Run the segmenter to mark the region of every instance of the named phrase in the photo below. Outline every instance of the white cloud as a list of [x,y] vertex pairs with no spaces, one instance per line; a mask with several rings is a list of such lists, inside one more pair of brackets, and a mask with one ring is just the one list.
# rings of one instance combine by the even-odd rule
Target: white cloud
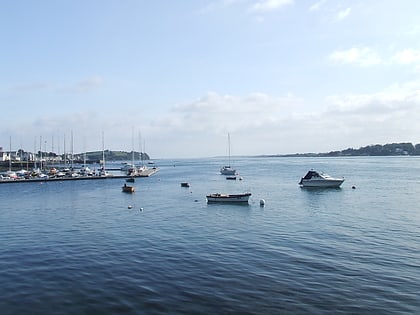
[[189,130],[201,131],[211,129],[217,132],[224,132],[227,130],[239,130],[262,125],[268,121],[277,120],[290,114],[293,110],[297,110],[301,105],[302,100],[292,95],[288,95],[277,98],[272,98],[262,93],[254,93],[244,97],[228,95],[222,95],[212,92],[201,98],[188,104],[183,104],[175,106],[169,116],[159,123],[170,128],[183,128],[188,125]]
[[181,143],[194,143],[195,153],[202,156],[223,154],[224,145],[219,146],[228,131],[232,133],[235,147],[234,154],[267,154],[305,152],[323,152],[367,145],[373,143],[387,143],[395,141],[419,141],[420,127],[416,122],[420,119],[420,81],[392,85],[382,91],[370,94],[348,94],[331,96],[326,98],[327,107],[312,110],[307,106],[310,102],[296,96],[290,95],[274,98],[262,93],[257,93],[242,97],[210,93],[193,102],[176,106],[170,114],[163,119],[154,122],[154,134],[167,143],[167,148],[180,144],[171,135],[185,135]]
[[[294,0],[218,0],[209,2],[205,7],[201,8],[199,12],[204,13],[209,12],[213,12],[219,10],[223,10],[229,8],[239,8],[245,10],[247,9],[249,12],[262,14],[272,11],[277,10],[289,4],[293,4]],[[264,21],[263,17],[260,16],[256,18],[260,21]]]
[[347,8],[343,10],[342,10],[337,13],[337,17],[336,17],[338,21],[340,21],[346,18],[350,15],[351,11],[351,8]]
[[[329,105],[326,112],[332,118],[348,125],[351,124],[358,128],[370,129],[375,125],[378,129],[371,136],[377,136],[382,133],[393,133],[394,135],[405,136],[400,130],[404,127],[413,130],[412,135],[419,131],[416,121],[420,118],[420,95],[418,88],[420,81],[414,81],[403,84],[394,84],[380,92],[369,94],[335,95],[326,98]],[[368,136],[367,133],[364,137]]]
[[410,30],[406,32],[406,35],[413,36],[418,36],[416,35],[420,34],[420,25],[417,25],[413,26]]
[[266,12],[276,10],[286,5],[294,3],[293,2],[293,0],[262,0],[257,2],[251,6],[251,11],[262,12]]
[[362,66],[368,66],[380,64],[382,61],[381,57],[374,51],[368,47],[360,48],[355,47],[345,50],[337,50],[333,52],[329,55],[329,59],[334,62],[344,64],[356,64]]
[[316,11],[320,9],[321,9],[321,8],[326,2],[326,0],[321,0],[317,2],[310,6],[309,9],[311,11]]
[[42,82],[32,82],[34,83],[22,84],[15,86],[14,86],[10,89],[17,90],[43,90],[52,88],[52,86],[50,83]]
[[278,154],[312,152],[325,152],[353,147],[358,147],[374,143],[384,143],[404,141],[419,143],[420,126],[418,122],[420,118],[420,80],[400,84],[396,83],[383,90],[370,94],[351,94],[333,95],[326,98],[324,109],[314,105],[312,99],[305,100],[295,95],[287,95],[275,97],[262,93],[255,93],[244,96],[226,95],[211,92],[196,100],[174,106],[171,110],[155,118],[142,116],[140,126],[137,115],[127,115],[127,110],[114,115],[112,120],[106,119],[103,113],[70,113],[38,116],[32,123],[22,123],[20,128],[5,128],[3,138],[8,139],[11,134],[16,143],[28,141],[24,149],[33,150],[33,135],[42,135],[50,144],[51,134],[55,137],[56,148],[66,132],[68,144],[70,131],[73,130],[75,141],[75,153],[84,149],[83,143],[87,144],[87,150],[101,150],[101,132],[105,131],[105,148],[113,150],[132,150],[131,127],[141,128],[142,137],[147,142],[146,151],[154,158],[200,157],[222,155],[226,154],[226,134],[230,131],[232,138],[232,155]]
[[398,52],[393,56],[393,60],[398,63],[405,64],[409,64],[420,63],[420,50],[409,49],[405,49],[403,50]]
[[57,82],[53,83],[41,82],[35,82],[31,83],[21,84],[11,87],[12,90],[52,90],[64,92],[77,93],[82,93],[89,92],[101,86],[103,82],[103,78],[100,76],[92,76],[87,78],[82,79],[79,81],[72,84],[62,85],[60,86]]
[[103,78],[99,76],[93,76],[82,80],[78,82],[73,86],[69,87],[69,90],[72,91],[81,93],[88,92],[99,87],[102,83],[103,82]]

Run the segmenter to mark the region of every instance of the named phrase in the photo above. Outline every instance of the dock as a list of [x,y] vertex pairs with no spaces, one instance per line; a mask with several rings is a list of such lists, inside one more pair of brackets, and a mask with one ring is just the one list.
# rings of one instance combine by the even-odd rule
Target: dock
[[0,180],[0,184],[13,183],[50,182],[61,181],[69,181],[92,180],[118,179],[136,178],[149,177],[153,175],[159,171],[159,168],[152,168],[150,169],[146,169],[140,172],[136,175],[122,175],[110,174],[105,176],[101,175],[83,176],[78,176],[72,177],[68,176],[58,177],[54,177],[36,178],[38,177],[28,178],[14,179]]

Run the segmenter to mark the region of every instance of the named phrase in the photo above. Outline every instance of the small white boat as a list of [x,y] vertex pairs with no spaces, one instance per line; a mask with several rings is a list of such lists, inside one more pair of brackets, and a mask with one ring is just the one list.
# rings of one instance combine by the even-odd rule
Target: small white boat
[[107,171],[106,170],[106,169],[102,167],[99,171],[99,176],[104,177],[108,177],[113,175]]
[[230,154],[231,156],[230,147],[230,135],[228,132],[228,153],[229,163],[227,166],[223,166],[220,170],[220,173],[223,175],[227,175],[231,176],[233,175],[237,175],[237,171],[230,166]]
[[84,166],[79,170],[79,174],[83,176],[93,176],[94,174],[94,173],[88,166]]
[[230,175],[230,176],[238,174],[237,173],[237,171],[229,166],[224,166],[220,169],[220,173],[223,175]]
[[344,182],[344,178],[335,178],[323,173],[312,170],[311,170],[307,172],[307,174],[300,180],[299,184],[301,187],[328,188],[336,188],[338,187]]
[[208,204],[209,203],[248,203],[249,198],[252,194],[248,192],[249,193],[235,194],[230,194],[214,193],[206,196]]

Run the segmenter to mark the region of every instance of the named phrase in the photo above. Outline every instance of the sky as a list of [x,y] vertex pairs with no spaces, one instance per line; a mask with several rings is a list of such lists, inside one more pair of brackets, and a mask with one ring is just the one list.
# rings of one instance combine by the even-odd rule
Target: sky
[[264,155],[334,151],[371,145],[398,142],[420,143],[420,1],[416,0],[182,0],[177,1],[115,0],[0,0],[0,109],[0,146],[3,150],[52,151],[60,154],[73,148],[74,153],[102,150],[145,151],[153,158],[195,158],[227,155],[229,133],[232,155]]

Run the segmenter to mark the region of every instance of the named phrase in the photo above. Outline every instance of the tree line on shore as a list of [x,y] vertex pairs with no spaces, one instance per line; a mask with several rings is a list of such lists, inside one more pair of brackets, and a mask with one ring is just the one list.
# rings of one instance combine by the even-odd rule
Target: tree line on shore
[[352,156],[420,156],[420,144],[413,145],[412,143],[392,143],[383,145],[378,144],[361,147],[357,149],[352,148],[348,148],[340,151],[332,151],[325,153],[301,153],[281,155],[282,156],[296,157],[300,156],[315,157],[329,157]]

